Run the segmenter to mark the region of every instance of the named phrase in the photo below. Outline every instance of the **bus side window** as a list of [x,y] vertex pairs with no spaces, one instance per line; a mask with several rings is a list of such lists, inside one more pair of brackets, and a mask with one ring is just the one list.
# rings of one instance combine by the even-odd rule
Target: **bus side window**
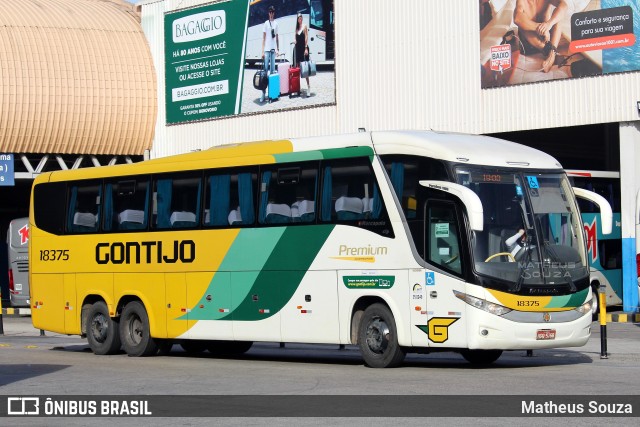
[[105,214],[104,227],[104,231],[129,230],[141,230],[147,228],[147,219],[149,210],[148,183],[148,178],[145,177],[139,178],[121,179],[111,182],[107,182],[105,186],[104,209]]
[[460,242],[455,205],[449,202],[434,201],[427,204],[427,228],[426,232],[428,261],[433,263],[439,267],[459,275],[462,275],[462,264],[460,258]]
[[205,181],[206,185],[204,211],[204,225],[214,227],[242,226],[253,225],[255,221],[255,191],[257,176],[254,169],[245,169],[235,170],[215,170],[206,175]]
[[73,184],[69,185],[68,198],[68,206],[67,231],[73,233],[87,233],[96,232],[98,229],[101,201],[101,184],[98,182],[89,182],[91,183]]
[[201,186],[202,182],[200,174],[188,173],[182,174],[170,174],[158,176],[155,180],[154,185],[155,200],[154,209],[155,218],[152,225],[159,229],[192,228],[197,226],[200,222],[201,200]]
[[337,161],[326,164],[323,168],[322,205],[321,218],[323,222],[349,222],[367,219],[378,219],[383,215],[384,205],[368,158],[355,158],[344,161]]
[[441,180],[448,181],[448,177],[446,169],[441,161],[431,159],[405,155],[385,155],[381,157],[393,188],[400,203],[407,220],[422,219],[417,217],[422,213],[417,211],[418,206],[422,206],[424,201],[419,197],[422,189],[418,181],[425,180]]
[[364,157],[324,162],[321,171],[322,180],[321,191],[321,207],[320,218],[321,222],[355,225],[388,237],[393,237],[393,231],[388,220],[388,214],[378,186],[369,157]]
[[317,162],[304,162],[306,163],[281,165],[277,167],[261,168],[259,218],[259,223],[264,224],[305,223],[315,223],[317,172]]

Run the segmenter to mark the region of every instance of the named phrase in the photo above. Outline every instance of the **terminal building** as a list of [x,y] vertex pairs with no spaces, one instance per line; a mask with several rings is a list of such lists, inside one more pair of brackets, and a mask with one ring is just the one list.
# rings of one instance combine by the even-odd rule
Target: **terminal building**
[[0,239],[0,281],[4,306],[9,297],[7,266],[7,230],[12,219],[28,216],[30,188],[34,177],[41,172],[129,162],[142,160],[145,152],[151,148],[157,113],[157,86],[155,70],[147,41],[140,25],[140,17],[134,6],[123,0],[100,1],[96,0],[68,0],[22,1],[0,0]]
[[[635,168],[640,156],[640,40],[640,8],[632,0],[562,0],[545,11],[550,22],[540,27],[526,12],[516,11],[516,0],[391,1],[387,0],[141,0],[130,10],[123,3],[86,0],[58,0],[50,2],[74,10],[82,3],[114,15],[110,20],[75,17],[85,25],[103,25],[91,39],[99,47],[88,49],[86,38],[69,34],[69,42],[61,42],[62,30],[42,41],[51,45],[33,52],[37,30],[11,35],[26,47],[12,54],[27,56],[16,60],[48,67],[68,55],[80,56],[59,74],[35,70],[7,82],[4,64],[0,152],[14,155],[14,166],[22,165],[21,156],[31,157],[31,170],[16,171],[16,188],[0,187],[3,200],[15,200],[24,215],[28,202],[28,176],[21,188],[19,174],[38,174],[39,157],[71,165],[73,156],[97,159],[103,165],[113,156],[140,160],[145,153],[152,159],[236,142],[396,129],[419,129],[492,135],[528,145],[552,154],[574,176],[576,184],[597,191],[610,201],[616,218],[611,240],[589,233],[595,278],[608,286],[607,298],[629,312],[638,310],[636,231],[640,174]],[[305,62],[299,87],[282,77],[278,96],[255,88],[254,80],[263,63],[263,40],[275,57],[274,70],[290,68],[306,55],[295,48],[304,43],[317,72]],[[62,85],[66,76],[86,83],[72,95]],[[110,66],[82,65],[114,55]],[[28,136],[6,128],[20,123],[28,128]],[[12,9],[26,20],[37,13]],[[29,92],[51,79],[39,95]],[[269,6],[275,8],[274,21],[269,21]],[[43,34],[46,23],[32,24]],[[23,95],[7,96],[13,89]],[[59,15],[47,12],[47,20]],[[128,29],[115,29],[119,22]]]

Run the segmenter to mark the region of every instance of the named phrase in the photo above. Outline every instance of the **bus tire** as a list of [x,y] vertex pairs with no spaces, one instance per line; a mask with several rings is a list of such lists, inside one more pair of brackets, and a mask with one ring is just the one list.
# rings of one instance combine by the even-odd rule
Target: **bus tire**
[[592,286],[592,295],[593,293],[592,302],[592,321],[597,321],[599,316],[599,285],[595,284],[593,285]]
[[120,321],[120,334],[123,348],[128,355],[132,357],[138,357],[156,354],[158,350],[157,344],[150,334],[149,319],[143,304],[137,301],[131,301],[123,309]]
[[393,315],[387,306],[379,303],[375,303],[368,307],[364,312],[360,320],[358,331],[358,343],[361,353],[366,365],[373,368],[390,368],[399,366],[403,361],[405,357],[405,351],[399,344],[397,338],[397,331],[395,321]]
[[207,346],[209,352],[215,355],[237,355],[246,353],[253,345],[253,341],[210,341]]
[[465,349],[460,352],[464,359],[470,363],[474,365],[488,365],[496,361],[502,354],[502,350],[475,350]]
[[121,350],[121,342],[118,327],[118,321],[110,317],[107,306],[103,301],[99,301],[89,306],[86,319],[86,333],[88,342],[91,349],[96,355],[108,355],[115,354]]

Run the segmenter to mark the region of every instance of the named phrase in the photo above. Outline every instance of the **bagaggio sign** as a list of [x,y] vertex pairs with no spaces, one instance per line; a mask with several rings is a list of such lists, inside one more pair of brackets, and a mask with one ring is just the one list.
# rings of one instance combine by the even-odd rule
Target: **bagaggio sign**
[[170,124],[207,119],[239,113],[242,75],[244,62],[243,56],[247,14],[249,5],[248,1],[225,1],[210,4],[200,7],[165,14],[165,71],[166,123]]

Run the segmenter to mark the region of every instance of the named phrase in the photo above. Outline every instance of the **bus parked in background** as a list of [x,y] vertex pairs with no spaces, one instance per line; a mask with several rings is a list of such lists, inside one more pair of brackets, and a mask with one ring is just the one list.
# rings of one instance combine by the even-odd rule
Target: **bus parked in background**
[[29,294],[29,256],[28,252],[29,230],[29,217],[12,220],[9,225],[7,236],[8,256],[9,296],[10,302],[13,307],[30,307]]
[[308,42],[310,59],[319,64],[334,64],[334,41],[333,0],[255,0],[250,3],[245,56],[247,64],[254,65],[262,61],[263,24],[268,20],[268,8],[273,5],[276,9],[276,20],[278,24],[280,52],[288,62],[293,62],[293,47],[291,43],[295,41],[295,32],[298,12],[302,14],[304,24],[308,29]]
[[569,170],[567,173],[574,186],[592,191],[604,197],[612,207],[613,215],[613,225],[611,234],[603,235],[600,231],[599,225],[601,221],[599,207],[593,203],[583,199],[577,199],[580,209],[586,233],[591,275],[592,288],[597,294],[600,284],[606,285],[606,296],[607,306],[621,305],[623,296],[621,213],[621,193],[619,172],[576,170]]
[[583,346],[590,338],[592,305],[586,242],[575,195],[597,202],[601,206],[604,232],[610,232],[611,209],[605,199],[584,189],[573,189],[557,160],[535,149],[489,137],[431,132],[377,132],[237,144],[135,164],[43,173],[34,180],[30,212],[32,318],[35,328],[85,336],[95,354],[114,354],[122,347],[129,356],[153,355],[178,343],[186,352],[239,353],[247,351],[254,341],[338,344],[357,344],[367,366],[390,367],[401,364],[407,352],[456,351],[473,364],[492,363],[506,350]]

